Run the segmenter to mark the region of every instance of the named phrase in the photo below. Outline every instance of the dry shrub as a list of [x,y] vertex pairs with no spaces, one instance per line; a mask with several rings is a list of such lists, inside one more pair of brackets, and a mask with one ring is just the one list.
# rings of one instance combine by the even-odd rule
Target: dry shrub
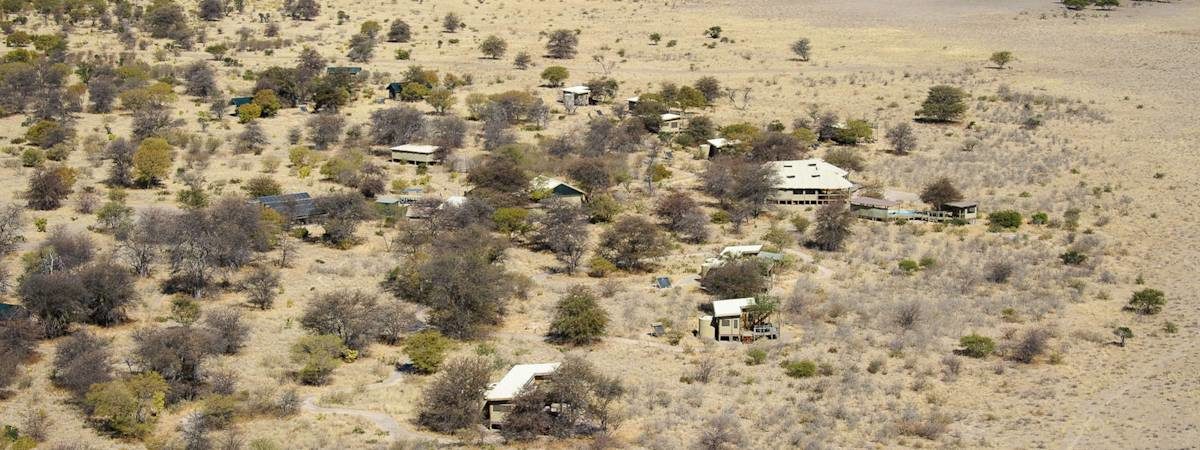
[[910,408],[903,412],[901,416],[895,423],[896,429],[900,434],[910,436],[915,436],[931,440],[935,440],[947,431],[948,427],[952,421],[949,416],[936,411],[932,411],[925,414],[920,413],[914,409]]

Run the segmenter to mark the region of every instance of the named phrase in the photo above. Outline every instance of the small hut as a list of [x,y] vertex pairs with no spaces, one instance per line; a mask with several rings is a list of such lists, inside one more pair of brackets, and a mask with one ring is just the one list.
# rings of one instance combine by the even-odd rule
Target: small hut
[[681,115],[670,113],[665,113],[660,115],[660,125],[659,132],[672,134],[680,132],[686,126],[685,121]]
[[590,90],[587,86],[578,85],[561,89],[561,96],[560,100],[564,105],[587,106],[591,104]]
[[708,139],[705,144],[700,145],[701,150],[705,155],[705,157],[711,159],[721,154],[722,151],[729,147],[739,145],[742,141],[722,138]]
[[403,89],[403,84],[399,82],[392,82],[385,87],[389,94],[389,99],[396,99],[401,93]]

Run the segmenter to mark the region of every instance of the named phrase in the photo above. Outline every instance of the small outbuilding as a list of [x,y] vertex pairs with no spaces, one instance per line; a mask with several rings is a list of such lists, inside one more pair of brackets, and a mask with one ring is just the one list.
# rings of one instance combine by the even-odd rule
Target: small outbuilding
[[660,125],[659,132],[672,134],[680,132],[686,126],[684,118],[680,115],[672,113],[665,113],[660,115]]
[[389,94],[389,99],[396,99],[401,93],[403,89],[403,84],[399,82],[391,82],[385,88]]
[[634,96],[626,99],[627,107],[629,110],[633,110],[636,107],[640,100],[640,96]]
[[706,143],[700,145],[701,150],[705,155],[705,157],[710,159],[719,155],[728,148],[734,146],[739,145],[742,141],[722,138],[714,138],[706,141]]
[[293,193],[260,197],[252,201],[273,210],[290,223],[305,223],[312,218],[319,215],[314,201],[307,192],[302,192],[298,193]]
[[483,410],[484,419],[489,428],[497,429],[501,427],[507,416],[513,409],[513,400],[522,392],[542,380],[551,375],[559,368],[561,363],[541,363],[537,364],[519,364],[512,367],[498,382],[491,385],[485,392],[485,402]]
[[561,95],[560,100],[564,105],[587,106],[591,104],[590,90],[587,86],[578,85],[561,89]]
[[409,144],[405,144],[389,148],[391,153],[391,161],[396,162],[403,162],[413,164],[436,164],[441,162],[441,158],[440,147],[433,145]]

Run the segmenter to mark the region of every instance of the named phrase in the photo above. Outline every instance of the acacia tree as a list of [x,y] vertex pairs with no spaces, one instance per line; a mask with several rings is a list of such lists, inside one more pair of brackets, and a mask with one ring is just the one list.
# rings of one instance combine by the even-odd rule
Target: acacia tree
[[791,44],[790,50],[802,61],[809,61],[811,50],[811,41],[807,38],[801,38]]
[[491,364],[482,358],[474,357],[453,360],[445,364],[443,370],[429,385],[424,392],[418,412],[417,422],[426,427],[437,432],[447,433],[474,426],[479,423],[481,411],[479,406],[489,382]]
[[963,196],[948,177],[941,177],[926,185],[920,195],[921,200],[939,210],[946,204],[962,200]]
[[559,200],[552,200],[543,204],[545,213],[536,220],[537,230],[534,241],[541,247],[546,249],[553,253],[556,259],[564,265],[564,271],[569,274],[575,273],[587,248],[587,213],[582,207]]
[[817,210],[810,244],[816,248],[827,251],[836,251],[842,248],[844,242],[851,234],[850,226],[854,217],[844,203],[835,202],[824,205]]
[[486,56],[497,60],[504,56],[507,50],[507,42],[501,38],[494,35],[490,35],[482,41],[479,47],[480,51]]
[[718,267],[710,268],[700,280],[701,286],[711,295],[718,299],[753,297],[765,293],[769,287],[767,267],[759,258],[742,258],[726,262]]
[[76,180],[74,170],[64,166],[56,167],[39,169],[30,176],[27,189],[24,193],[28,206],[36,210],[52,210],[57,209],[72,191],[72,186]]
[[641,216],[624,216],[601,234],[597,252],[601,256],[620,269],[633,271],[647,269],[649,259],[665,255],[670,241],[660,229],[652,222]]
[[251,270],[241,282],[241,288],[246,294],[248,303],[257,307],[262,310],[271,309],[280,284],[280,276],[279,272],[264,266],[255,266]]
[[546,46],[547,50],[547,56],[557,59],[569,59],[574,57],[576,53],[576,48],[579,42],[578,36],[575,32],[565,29],[558,29],[550,33]]
[[144,186],[151,186],[159,183],[161,179],[165,178],[173,162],[174,153],[170,144],[164,138],[146,138],[132,155],[132,163],[138,182]]
[[1004,69],[1006,65],[1012,61],[1013,57],[1012,53],[1009,51],[996,51],[990,56],[989,61],[996,65],[1000,69]]
[[944,122],[959,120],[965,113],[967,108],[965,101],[967,97],[966,92],[959,88],[946,85],[940,85],[930,88],[927,98],[923,102],[921,108],[916,112],[916,116],[929,120]]
[[109,342],[87,331],[83,330],[73,334],[57,347],[55,354],[51,378],[54,384],[71,392],[81,398],[93,384],[108,382],[112,379],[111,368],[111,352],[109,348]]
[[741,225],[750,218],[756,216],[764,210],[775,192],[776,174],[770,166],[735,158],[721,158],[710,163],[706,170],[702,175],[703,190],[717,199],[722,209],[729,213],[730,219],[736,230],[740,230]]
[[392,146],[406,144],[418,140],[423,134],[425,127],[425,119],[424,114],[414,108],[407,106],[398,106],[372,112],[370,116],[370,127],[369,136],[373,144]]
[[557,303],[554,317],[550,325],[548,336],[552,341],[577,345],[585,345],[597,341],[604,335],[606,327],[609,321],[608,313],[599,305],[596,294],[585,286],[578,285],[572,287],[564,297]]
[[358,350],[362,350],[375,339],[378,328],[375,316],[379,306],[378,298],[374,295],[358,290],[351,291],[334,291],[320,294],[309,303],[300,321],[303,327],[318,334],[331,334],[339,337],[347,347]]
[[698,204],[688,193],[681,191],[673,191],[660,199],[655,208],[655,214],[662,222],[664,227],[684,241],[692,243],[703,243],[708,237],[707,218],[700,209]]
[[912,127],[908,122],[902,122],[887,130],[886,137],[891,144],[893,152],[898,155],[907,155],[917,147],[917,139]]
[[411,38],[411,28],[406,22],[400,19],[395,19],[391,22],[387,36],[387,41],[401,43],[408,42]]

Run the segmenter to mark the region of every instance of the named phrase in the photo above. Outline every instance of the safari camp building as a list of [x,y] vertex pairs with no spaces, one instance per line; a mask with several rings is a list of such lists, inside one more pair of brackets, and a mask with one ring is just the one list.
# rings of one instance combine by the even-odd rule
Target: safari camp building
[[561,363],[520,364],[513,366],[498,382],[491,385],[485,393],[484,418],[488,427],[495,429],[501,427],[507,416],[513,409],[513,401],[519,394],[539,381],[553,374],[559,367]]
[[846,201],[855,185],[847,179],[848,172],[820,159],[813,158],[803,160],[777,161],[769,163],[776,174],[776,179],[774,202],[783,205],[820,205]]
[[722,341],[751,342],[760,338],[775,339],[779,338],[779,330],[777,325],[771,322],[772,316],[770,312],[758,312],[752,307],[757,304],[755,298],[740,298],[736,299],[717,300],[711,303],[712,315],[699,316],[695,332],[698,338]]
[[441,162],[441,155],[439,151],[440,147],[433,145],[405,144],[390,148],[392,162],[403,162],[411,164],[437,164]]

